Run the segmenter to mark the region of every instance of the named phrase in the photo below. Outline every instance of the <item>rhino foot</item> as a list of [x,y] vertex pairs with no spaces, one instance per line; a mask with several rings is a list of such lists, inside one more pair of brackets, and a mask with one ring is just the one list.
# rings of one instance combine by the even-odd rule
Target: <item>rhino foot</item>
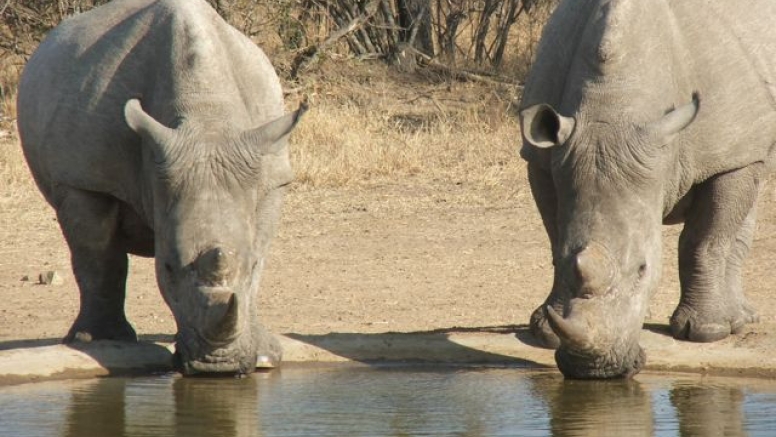
[[134,329],[128,321],[124,320],[117,323],[106,324],[88,323],[77,320],[70,329],[68,333],[63,340],[63,343],[87,343],[97,340],[112,340],[132,342],[138,342],[137,335]]
[[721,309],[716,311],[698,311],[686,304],[680,304],[674,312],[670,320],[672,335],[677,339],[698,342],[714,342],[725,338],[731,334],[739,333],[746,324],[759,322],[759,317],[754,309],[745,302],[736,307],[725,311]]
[[277,366],[282,359],[282,347],[278,339],[267,330],[260,326],[255,327],[253,332],[257,347],[257,367],[264,368],[271,368]]
[[545,304],[533,311],[530,320],[530,331],[531,333],[537,341],[539,346],[549,349],[557,349],[560,345],[560,339],[552,330],[548,322],[545,310]]

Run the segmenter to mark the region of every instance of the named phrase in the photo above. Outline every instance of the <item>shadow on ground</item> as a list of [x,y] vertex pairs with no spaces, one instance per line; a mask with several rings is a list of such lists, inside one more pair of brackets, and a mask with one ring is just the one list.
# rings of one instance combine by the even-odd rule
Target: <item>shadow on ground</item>
[[[0,342],[0,351],[25,348],[33,348],[51,346],[62,344],[62,340],[61,336],[56,338],[32,339],[20,339]],[[174,343],[174,336],[169,334],[146,334],[139,336],[139,342],[152,343]],[[76,349],[81,349],[77,346],[72,346]],[[95,344],[99,344],[97,341]]]
[[129,375],[168,372],[173,369],[173,355],[171,350],[164,345],[147,341],[127,342],[104,340],[87,343],[61,344],[61,339],[14,340],[0,343],[0,385],[13,384],[49,379],[62,379],[92,377],[112,375]]
[[[497,365],[515,367],[546,368],[551,366],[531,359],[521,357],[521,349],[525,349],[525,341],[514,338],[517,331],[520,337],[525,337],[525,328],[513,326],[504,327],[456,328],[419,332],[403,333],[332,333],[317,335],[293,333],[283,334],[288,338],[352,361],[371,363],[409,362],[466,365]],[[300,361],[311,353],[293,345],[284,345],[284,361]]]
[[657,334],[663,335],[667,337],[673,338],[670,326],[666,324],[654,323],[645,323],[642,329]]
[[61,344],[62,338],[47,338],[45,339],[23,339],[0,342],[0,351],[16,349],[27,348],[35,348],[40,347],[51,346]]

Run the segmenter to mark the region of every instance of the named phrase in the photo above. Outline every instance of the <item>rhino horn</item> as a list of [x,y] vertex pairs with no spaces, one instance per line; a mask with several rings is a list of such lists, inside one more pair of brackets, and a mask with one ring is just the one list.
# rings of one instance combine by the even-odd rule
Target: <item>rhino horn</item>
[[652,130],[659,136],[668,140],[691,124],[694,120],[700,108],[700,99],[698,94],[694,93],[691,102],[673,110],[665,115],[652,126]]
[[196,261],[196,269],[200,281],[207,285],[216,286],[227,286],[229,278],[233,272],[235,262],[233,253],[222,248],[216,247],[201,254]]
[[171,142],[175,134],[174,130],[163,125],[143,110],[140,101],[136,99],[132,99],[126,102],[124,109],[124,113],[125,119],[129,127],[135,132],[142,136],[149,137],[159,147],[163,147]]
[[291,113],[284,115],[257,128],[246,131],[240,136],[245,143],[255,145],[259,148],[258,151],[260,155],[269,154],[275,154],[281,151],[285,147],[285,143],[280,140],[286,137],[296,127],[302,116],[309,108],[306,100],[302,102],[297,110]]
[[590,297],[606,293],[610,288],[613,282],[614,276],[614,265],[607,250],[602,246],[598,244],[590,244],[576,255],[575,262],[575,271],[580,283],[580,297]]
[[212,341],[223,341],[228,342],[234,334],[236,330],[238,322],[238,302],[236,294],[230,291],[216,291],[214,292],[209,292],[206,307],[207,318],[205,328],[205,336]]
[[562,116],[549,105],[545,104],[538,104],[525,109],[520,112],[521,129],[527,141],[534,146],[540,148],[548,148],[564,144],[572,134],[575,126],[575,118]]
[[559,338],[562,345],[569,349],[582,352],[593,349],[592,344],[589,336],[584,329],[572,320],[563,317],[554,310],[550,305],[545,307],[548,322],[551,328]]

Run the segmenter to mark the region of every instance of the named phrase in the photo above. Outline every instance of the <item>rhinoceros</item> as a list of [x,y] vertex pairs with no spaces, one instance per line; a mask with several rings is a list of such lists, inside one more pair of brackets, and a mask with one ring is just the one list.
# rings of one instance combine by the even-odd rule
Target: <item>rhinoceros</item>
[[527,161],[530,186],[550,241],[555,279],[546,301],[531,315],[530,328],[546,347],[556,348],[555,360],[562,373],[569,378],[610,378],[631,376],[644,367],[646,356],[638,341],[651,296],[656,289],[661,275],[661,224],[684,224],[679,241],[680,300],[669,322],[674,338],[707,343],[740,331],[744,325],[758,320],[757,312],[743,295],[741,270],[753,238],[758,192],[773,169],[776,128],[776,3],[770,1],[636,0],[562,0],[545,27],[535,61],[525,85],[519,111],[523,142],[520,155]]
[[157,284],[177,323],[176,351],[183,373],[252,371],[260,358],[276,363],[282,357],[278,341],[258,322],[257,291],[269,244],[276,227],[286,186],[294,179],[288,156],[288,137],[305,108],[284,115],[284,100],[279,80],[267,56],[246,37],[225,22],[206,2],[198,0],[117,0],[64,21],[47,36],[25,66],[18,91],[18,128],[27,163],[41,192],[54,209],[71,254],[72,267],[80,292],[80,310],[64,342],[106,339],[136,341],[137,336],[124,311],[129,254],[155,258]]

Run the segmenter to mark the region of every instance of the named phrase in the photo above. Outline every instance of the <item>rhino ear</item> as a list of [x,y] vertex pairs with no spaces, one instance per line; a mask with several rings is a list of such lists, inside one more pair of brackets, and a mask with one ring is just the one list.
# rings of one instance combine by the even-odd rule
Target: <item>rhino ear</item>
[[174,134],[174,130],[163,125],[157,121],[143,110],[138,99],[132,99],[126,102],[124,109],[125,120],[130,128],[139,135],[149,137],[155,143],[160,146],[169,144]]
[[691,124],[694,120],[700,107],[700,102],[699,95],[695,92],[691,102],[673,110],[665,115],[651,126],[652,131],[661,138],[663,138],[668,142],[675,135]]
[[566,142],[573,132],[575,125],[575,120],[571,117],[566,117],[559,114],[549,105],[545,104],[538,104],[520,111],[521,128],[524,136],[529,143],[538,148],[547,148],[560,145]]
[[297,110],[293,112],[280,117],[257,128],[245,132],[240,136],[244,142],[259,146],[259,154],[272,154],[277,153],[283,149],[285,142],[281,141],[296,127],[302,116],[308,110],[308,104],[304,100]]

